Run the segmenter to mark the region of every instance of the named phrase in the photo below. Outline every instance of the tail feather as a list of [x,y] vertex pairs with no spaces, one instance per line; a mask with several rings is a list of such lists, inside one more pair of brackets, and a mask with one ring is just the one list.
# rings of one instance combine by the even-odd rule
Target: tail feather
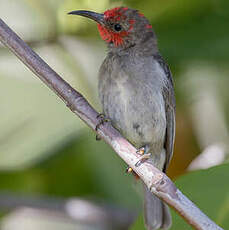
[[148,230],[156,230],[161,229],[166,230],[170,228],[172,221],[168,206],[165,204],[158,198],[151,193],[145,185],[144,186],[144,214],[145,224]]

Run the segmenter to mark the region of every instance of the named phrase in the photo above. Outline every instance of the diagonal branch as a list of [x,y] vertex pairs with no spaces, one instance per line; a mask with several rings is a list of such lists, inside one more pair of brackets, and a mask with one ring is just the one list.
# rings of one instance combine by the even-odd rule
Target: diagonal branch
[[[223,230],[206,216],[202,211],[177,189],[171,180],[163,173],[152,165],[146,162],[138,166],[135,165],[139,160],[136,150],[127,140],[123,138],[119,132],[108,123],[101,126],[97,132],[115,151],[139,176],[144,182],[151,192],[157,196],[173,208],[191,225],[196,229],[201,230]],[[99,121],[98,114],[81,94],[74,89],[53,70],[25,43],[0,19],[0,41],[7,47],[32,71],[52,90],[62,99],[69,108],[94,130]]]

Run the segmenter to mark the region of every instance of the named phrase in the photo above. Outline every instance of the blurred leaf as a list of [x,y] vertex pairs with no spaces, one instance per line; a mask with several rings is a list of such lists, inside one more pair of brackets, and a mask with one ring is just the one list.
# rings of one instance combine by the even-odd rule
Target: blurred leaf
[[[169,59],[170,63],[176,63],[177,61],[202,59],[209,60],[216,62],[222,61],[227,62],[228,58],[229,48],[227,44],[229,37],[229,31],[224,29],[229,21],[229,2],[225,0],[217,1],[179,1],[173,0],[177,3],[177,7],[185,3],[190,2],[190,7],[188,3],[185,11],[181,10],[177,12],[174,5],[174,10],[171,9],[166,11],[167,15],[161,15],[161,18],[156,22],[153,25],[157,33],[161,50],[164,55]],[[191,3],[196,6],[192,8]]]
[[[189,173],[179,178],[175,183],[178,188],[191,200],[207,215],[220,226],[225,229],[229,229],[229,185],[228,181],[229,169],[229,164],[225,164],[205,170],[196,171],[196,172]],[[173,224],[171,230],[187,230],[192,229],[181,217],[172,210]],[[136,222],[130,230],[137,230],[144,229],[144,224],[142,215],[140,215]]]
[[130,229],[131,230],[141,230],[145,229],[144,222],[143,213],[141,213],[135,222]]
[[83,132],[81,136],[76,139],[74,143],[66,145],[64,149],[57,155],[53,155],[49,158],[34,167],[19,171],[9,172],[0,172],[0,190],[8,190],[25,194],[43,194],[51,196],[63,197],[78,196],[100,200],[102,202],[107,201],[110,203],[112,202],[121,206],[126,206],[135,210],[141,207],[141,203],[140,197],[136,192],[134,184],[134,177],[125,173],[126,165],[113,151],[110,147],[102,141],[100,142],[96,141],[94,133],[88,129],[88,132]]
[[[229,169],[229,164],[225,164],[205,170],[193,172],[179,178],[176,182],[177,187],[190,199],[206,214],[213,220],[218,224],[225,229],[229,229],[229,185],[228,181]],[[173,215],[174,225],[172,229],[177,230],[188,229],[188,225],[177,215]]]
[[138,9],[143,12],[145,16],[151,20],[156,23],[159,21],[159,22],[163,22],[170,23],[177,22],[182,23],[179,21],[182,16],[182,19],[190,18],[191,15],[199,15],[210,8],[211,8],[212,4],[211,1],[207,0],[197,1],[199,0],[173,0],[167,1],[147,0],[143,2],[145,3],[135,0],[126,0],[125,3],[129,6]]
[[[91,20],[85,19],[87,18],[73,16],[71,15],[67,15],[67,13],[72,11],[75,10],[91,10],[97,12],[103,12],[108,6],[108,0],[102,0],[98,1],[88,0],[87,1],[81,0],[66,0],[68,1],[63,1],[63,3],[60,7],[58,11],[58,19],[60,27],[61,32],[70,32],[81,31],[79,30],[86,32],[88,35],[88,29],[87,25],[90,23],[92,24]],[[95,23],[93,23],[95,29],[97,27]]]
[[0,224],[1,230],[32,230],[30,229],[37,230],[41,230],[39,229],[48,230],[107,230],[107,228],[99,226],[99,227],[95,225],[91,225],[87,223],[81,223],[79,220],[78,222],[71,219],[66,218],[66,216],[59,214],[61,213],[50,212],[46,210],[42,210],[29,208],[23,208],[15,210],[8,215],[3,218],[2,219]]
[[29,42],[39,41],[44,39],[51,40],[55,38],[57,28],[55,14],[47,3],[47,0],[42,0],[37,1],[33,0],[0,0],[0,14],[2,19],[17,33],[26,41]]
[[[86,126],[83,122],[67,109],[63,102],[39,80],[14,56],[6,52],[1,52],[0,59],[0,71],[1,75],[0,80],[0,93],[1,115],[0,126],[1,130],[0,137],[0,155],[1,159],[0,164],[0,169],[18,169],[32,164],[51,154],[68,142]],[[80,68],[60,46],[56,45],[41,47],[36,50],[47,62],[69,82],[88,97],[90,93]],[[13,66],[13,68],[8,68],[8,66]]]

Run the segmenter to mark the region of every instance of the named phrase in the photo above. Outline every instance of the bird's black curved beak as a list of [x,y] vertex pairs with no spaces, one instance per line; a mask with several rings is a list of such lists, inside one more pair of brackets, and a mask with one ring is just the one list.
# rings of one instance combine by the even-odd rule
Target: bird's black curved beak
[[77,11],[73,11],[68,13],[68,14],[77,15],[83,16],[91,19],[95,21],[100,24],[104,24],[104,14],[96,13],[91,11],[79,10]]

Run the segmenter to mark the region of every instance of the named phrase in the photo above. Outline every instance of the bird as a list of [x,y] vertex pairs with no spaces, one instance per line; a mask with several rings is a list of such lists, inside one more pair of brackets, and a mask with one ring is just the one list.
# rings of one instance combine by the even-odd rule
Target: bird
[[[175,131],[175,97],[173,79],[169,67],[159,52],[157,40],[155,33],[148,19],[140,11],[123,6],[107,9],[104,13],[97,13],[92,11],[80,10],[69,12],[69,14],[82,16],[94,20],[97,24],[98,30],[101,37],[107,45],[107,54],[99,70],[98,83],[99,96],[105,117],[109,119],[114,127],[132,144],[138,149],[138,153],[144,154],[141,159],[145,158],[149,163],[166,173],[169,164],[173,154]],[[144,217],[145,225],[148,230],[165,229],[170,229],[172,221],[168,206],[162,201],[150,192],[148,188],[144,184]]]

